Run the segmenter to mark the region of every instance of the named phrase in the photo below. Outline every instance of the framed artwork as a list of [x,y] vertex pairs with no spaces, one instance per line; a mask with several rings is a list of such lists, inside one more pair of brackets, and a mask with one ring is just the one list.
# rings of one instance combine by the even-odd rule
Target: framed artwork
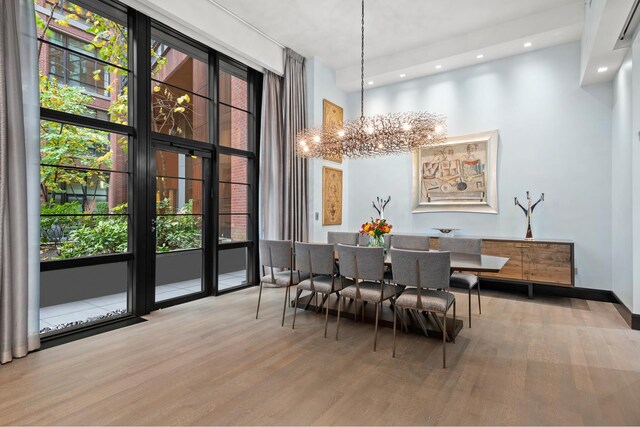
[[[343,122],[343,108],[331,102],[324,98],[323,103],[323,127],[337,127],[342,126]],[[325,160],[327,160],[338,163],[342,163],[342,156],[337,156],[335,157],[324,157]]]
[[446,142],[435,146],[419,150],[413,154],[413,190],[414,206],[413,213],[436,212],[465,212],[498,213],[497,178],[497,159],[499,134],[496,130],[475,134],[448,138]]
[[343,174],[342,170],[324,166],[323,168],[322,191],[322,225],[338,225],[342,224],[342,212]]

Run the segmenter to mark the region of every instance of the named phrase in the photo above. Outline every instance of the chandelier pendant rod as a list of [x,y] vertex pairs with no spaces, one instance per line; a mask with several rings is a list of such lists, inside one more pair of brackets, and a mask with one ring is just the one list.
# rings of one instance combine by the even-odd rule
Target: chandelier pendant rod
[[366,1],[362,0],[361,25],[361,107],[361,117],[360,115],[361,122],[364,122],[364,57],[365,35],[365,2]]
[[361,53],[360,118],[337,123],[326,123],[319,127],[306,128],[296,135],[296,155],[302,157],[325,158],[357,158],[408,153],[446,141],[446,116],[424,111],[411,111],[399,113],[376,114],[370,117],[365,117],[364,110],[365,68],[365,0],[361,0]]

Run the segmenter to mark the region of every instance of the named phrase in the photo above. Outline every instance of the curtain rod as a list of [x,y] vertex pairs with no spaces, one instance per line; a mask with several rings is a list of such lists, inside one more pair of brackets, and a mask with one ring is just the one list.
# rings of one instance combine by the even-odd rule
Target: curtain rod
[[207,0],[208,2],[217,7],[226,13],[261,35],[276,44],[283,49],[287,47],[275,39],[264,32],[255,26],[251,24],[230,10],[216,2],[215,0]]

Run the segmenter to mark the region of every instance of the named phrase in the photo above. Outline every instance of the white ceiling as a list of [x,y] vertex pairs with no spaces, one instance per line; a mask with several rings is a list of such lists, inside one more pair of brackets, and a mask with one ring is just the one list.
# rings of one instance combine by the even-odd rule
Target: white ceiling
[[[376,85],[390,83],[399,78],[398,74],[411,70],[410,78],[435,72],[434,64],[443,65],[442,71],[469,65],[477,61],[476,52],[485,53],[485,61],[522,52],[523,41],[532,41],[537,48],[579,39],[584,19],[583,0],[366,0],[366,41],[367,79],[374,79]],[[291,48],[307,57],[317,57],[337,71],[339,86],[346,90],[355,90],[359,85],[360,38],[360,0],[210,0],[228,10],[283,45]]]

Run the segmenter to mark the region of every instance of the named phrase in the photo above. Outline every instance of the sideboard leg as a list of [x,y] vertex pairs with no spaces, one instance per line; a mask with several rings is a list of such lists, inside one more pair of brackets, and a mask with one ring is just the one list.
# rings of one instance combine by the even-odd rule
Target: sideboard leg
[[533,284],[529,283],[528,286],[528,297],[529,299],[533,299]]

